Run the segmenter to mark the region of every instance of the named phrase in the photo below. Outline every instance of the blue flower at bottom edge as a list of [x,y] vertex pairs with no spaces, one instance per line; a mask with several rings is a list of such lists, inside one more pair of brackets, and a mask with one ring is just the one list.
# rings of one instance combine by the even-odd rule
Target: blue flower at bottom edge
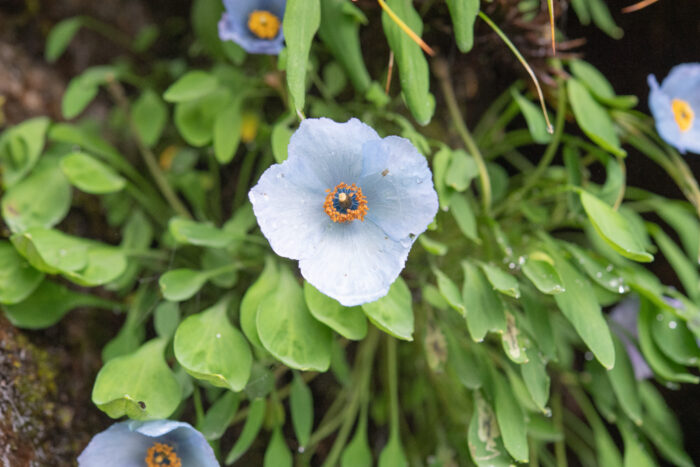
[[223,14],[218,26],[219,30],[219,37],[223,40],[233,40],[249,53],[274,55],[278,54],[283,47],[284,37],[282,30],[282,24],[287,0],[223,0],[226,10]]
[[407,139],[395,136],[381,138],[372,128],[356,119],[341,123],[324,118],[304,120],[291,138],[288,148],[288,159],[267,169],[249,195],[260,228],[277,255],[299,260],[299,267],[305,279],[323,293],[346,306],[352,306],[376,300],[386,294],[402,269],[415,238],[427,228],[437,212],[438,200],[426,160]]
[[126,421],[114,424],[106,430],[94,436],[88,445],[77,459],[79,467],[197,467],[220,467],[213,451],[202,434],[187,423],[168,420],[153,420],[144,422],[136,421]]
[[660,87],[654,75],[649,75],[648,82],[651,89],[649,96],[649,106],[654,117],[658,133],[666,142],[675,147],[682,153],[688,151],[700,154],[700,63],[690,63],[676,66],[663,81]]

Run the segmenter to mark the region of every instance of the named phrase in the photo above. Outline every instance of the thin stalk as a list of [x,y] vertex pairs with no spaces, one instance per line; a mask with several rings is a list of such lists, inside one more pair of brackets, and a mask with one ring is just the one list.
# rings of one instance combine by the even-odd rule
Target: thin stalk
[[[563,406],[560,392],[555,391],[552,398],[553,420],[556,429],[561,432],[564,433],[563,418]],[[566,448],[564,442],[564,438],[555,442],[555,446],[554,447],[557,467],[566,467],[567,465]]]
[[440,82],[442,89],[448,108],[449,113],[454,124],[467,149],[474,158],[478,168],[482,191],[482,200],[485,212],[488,213],[490,209],[492,196],[491,191],[491,185],[487,168],[482,155],[471,134],[468,129],[459,109],[453,87],[450,78],[449,68],[447,62],[443,59],[436,59],[434,62],[433,70]]
[[163,196],[174,211],[179,215],[188,219],[192,218],[190,214],[185,206],[176,195],[159,166],[155,156],[149,147],[145,145],[131,116],[130,106],[123,88],[119,82],[115,80],[111,80],[107,86],[110,93],[117,104],[122,110],[128,123],[131,133],[137,144],[140,153],[147,167]]

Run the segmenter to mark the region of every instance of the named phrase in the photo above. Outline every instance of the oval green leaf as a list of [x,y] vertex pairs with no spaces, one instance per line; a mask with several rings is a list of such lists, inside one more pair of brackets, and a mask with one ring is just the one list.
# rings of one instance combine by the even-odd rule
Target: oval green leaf
[[345,307],[335,300],[323,294],[306,281],[304,284],[304,294],[307,306],[312,315],[318,320],[348,339],[357,340],[363,339],[367,333],[367,320],[359,307]]
[[412,299],[410,290],[401,277],[398,277],[396,281],[392,284],[387,295],[373,302],[363,304],[362,308],[365,314],[374,325],[383,331],[397,338],[409,341],[413,341],[414,319],[412,307]]
[[113,169],[96,159],[82,152],[73,152],[62,159],[60,165],[63,172],[71,183],[82,191],[92,194],[101,194],[114,193],[123,189],[126,184],[126,180],[115,172]]

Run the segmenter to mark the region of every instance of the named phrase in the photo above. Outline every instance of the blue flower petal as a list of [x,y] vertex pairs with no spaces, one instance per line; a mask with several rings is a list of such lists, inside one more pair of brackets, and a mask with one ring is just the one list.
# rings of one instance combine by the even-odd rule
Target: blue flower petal
[[380,227],[370,221],[355,221],[345,224],[330,222],[329,227],[321,238],[316,255],[300,260],[299,266],[305,279],[323,293],[335,299],[345,306],[353,306],[373,301],[387,294],[391,284],[395,281],[404,266],[411,244],[403,245],[389,237]]
[[306,119],[302,121],[299,128],[293,135],[289,143],[288,152],[289,160],[303,165],[311,185],[323,190],[332,189],[341,182],[349,184],[356,183],[359,179],[362,169],[362,147],[368,141],[380,139],[379,135],[370,127],[354,118],[344,123],[338,123],[325,117],[319,119]]
[[153,438],[129,430],[129,421],[114,424],[104,431],[94,436],[90,442],[77,459],[79,467],[143,467],[146,452],[153,443]]
[[263,234],[268,240],[275,253],[281,256],[293,259],[299,259],[313,255],[326,227],[333,223],[323,209],[326,194],[325,190],[317,187],[309,186],[309,182],[313,180],[313,174],[305,174],[303,165],[298,161],[291,158],[283,163],[273,165],[264,172],[257,185],[250,190],[249,197],[259,225]]
[[432,175],[425,159],[407,139],[395,136],[390,136],[380,140],[368,141],[363,148],[363,167],[359,185],[367,199],[369,210],[366,218],[382,228],[386,234],[398,241],[413,238],[424,231],[436,215],[438,208],[438,198],[432,182]]
[[278,17],[281,23],[283,18],[286,4],[286,0],[224,0],[226,11],[223,15],[218,25],[219,31],[219,37],[223,40],[233,40],[249,53],[275,55],[279,53],[283,47],[284,35],[281,26],[279,32],[275,38],[270,40],[257,37],[248,29],[248,19],[250,14],[256,10],[268,11]]

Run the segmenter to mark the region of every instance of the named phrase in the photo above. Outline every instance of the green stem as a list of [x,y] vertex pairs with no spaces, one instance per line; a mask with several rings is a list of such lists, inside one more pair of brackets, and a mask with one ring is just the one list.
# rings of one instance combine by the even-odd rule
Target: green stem
[[135,140],[148,169],[165,199],[174,211],[179,215],[188,219],[192,218],[190,214],[185,206],[176,195],[159,166],[156,158],[150,148],[143,143],[137,128],[131,116],[129,103],[123,88],[119,82],[115,80],[111,80],[108,85],[108,90],[115,100],[117,104],[122,110],[128,123],[132,135]]
[[82,25],[86,28],[92,30],[122,47],[133,52],[133,45],[132,40],[129,35],[108,23],[96,19],[88,16],[82,16],[81,19]]
[[390,438],[399,436],[399,413],[398,390],[398,381],[397,342],[395,338],[391,337],[387,337],[387,365],[390,415]]
[[[564,433],[563,418],[563,406],[561,398],[561,393],[555,390],[552,400],[553,422],[556,429],[562,433]],[[566,448],[564,442],[564,438],[555,442],[555,454],[557,467],[567,467]]]
[[444,59],[439,58],[434,60],[433,70],[440,82],[445,100],[447,104],[449,113],[454,124],[467,149],[475,159],[479,172],[482,190],[482,199],[485,213],[489,213],[491,202],[491,184],[486,165],[483,157],[480,151],[468,129],[459,109],[453,87],[450,80],[450,74],[448,65]]

